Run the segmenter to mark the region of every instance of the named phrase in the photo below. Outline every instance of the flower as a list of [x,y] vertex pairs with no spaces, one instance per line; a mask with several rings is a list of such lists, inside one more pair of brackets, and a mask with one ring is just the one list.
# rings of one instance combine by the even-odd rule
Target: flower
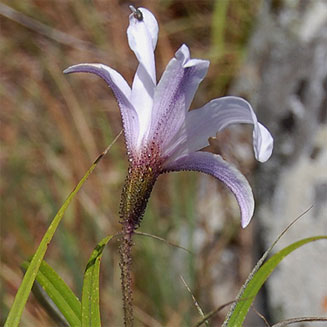
[[127,32],[129,46],[136,56],[139,63],[131,88],[120,74],[111,68],[102,64],[83,63],[69,67],[64,73],[86,72],[100,76],[112,90],[119,104],[130,165],[122,195],[121,217],[126,223],[126,232],[131,233],[139,225],[154,183],[161,173],[173,171],[190,170],[202,172],[213,176],[224,183],[234,194],[240,206],[242,227],[246,227],[252,218],[254,207],[252,190],[244,176],[234,167],[218,155],[199,150],[208,145],[208,139],[232,123],[246,123],[253,124],[253,146],[256,159],[261,162],[268,160],[272,152],[273,140],[268,130],[258,122],[255,114],[250,104],[242,98],[230,96],[215,99],[198,109],[189,111],[190,104],[199,85],[208,71],[209,60],[191,59],[188,47],[183,44],[168,64],[159,82],[157,84],[154,53],[158,35],[158,24],[151,12],[144,8],[134,9],[130,16]]
[[225,97],[212,100],[201,108],[189,111],[190,104],[199,85],[207,73],[209,60],[191,59],[187,45],[182,45],[170,61],[159,82],[157,84],[154,55],[158,34],[158,24],[151,12],[144,8],[136,9],[131,7],[130,23],[127,32],[129,45],[139,62],[131,89],[121,74],[111,68],[102,64],[82,64],[71,66],[64,73],[84,72],[98,75],[109,85],[118,101],[122,118],[129,163],[129,167],[121,197],[120,216],[123,229],[120,245],[120,261],[124,316],[124,326],[133,327],[132,283],[131,266],[132,235],[141,222],[153,185],[160,174],[172,171],[191,170],[203,172],[215,177],[224,183],[234,194],[240,206],[242,227],[246,227],[252,218],[254,207],[254,201],[252,191],[246,179],[237,169],[217,155],[199,150],[208,145],[208,139],[232,123],[253,123],[253,145],[256,159],[262,162],[268,160],[272,152],[273,140],[267,129],[259,123],[249,103],[241,98],[235,97]]

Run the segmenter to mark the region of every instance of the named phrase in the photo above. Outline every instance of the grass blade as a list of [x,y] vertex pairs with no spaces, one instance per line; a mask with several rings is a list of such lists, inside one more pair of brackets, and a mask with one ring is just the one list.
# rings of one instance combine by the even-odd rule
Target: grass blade
[[241,296],[239,301],[234,308],[227,322],[226,327],[241,327],[246,317],[248,311],[255,297],[262,286],[267,279],[280,262],[289,254],[300,247],[306,244],[319,240],[323,239],[327,240],[327,236],[316,236],[314,237],[306,238],[299,241],[295,242],[288,246],[283,249],[274,255],[266,262],[260,267],[258,271],[254,274],[252,279],[248,283]]
[[38,271],[47,249],[50,242],[64,214],[70,203],[76,194],[82,186],[95,167],[97,163],[94,163],[68,197],[54,218],[40,243],[39,247],[37,249],[25,274],[22,282],[15,297],[15,299],[8,316],[4,327],[17,327],[20,321],[21,316],[29,295]]
[[99,282],[100,262],[102,255],[103,250],[105,246],[113,236],[108,236],[100,241],[95,248],[91,255],[89,260],[84,274],[84,278],[82,294],[82,327],[100,327],[101,325],[100,313],[99,304]]
[[255,274],[263,264],[268,256],[271,252],[272,250],[279,241],[293,225],[307,213],[312,209],[312,206],[311,206],[301,214],[290,222],[286,227],[277,237],[267,250],[264,253],[255,265],[244,284],[242,286],[226,317],[222,326],[222,327],[226,327],[228,322],[231,315],[234,310],[234,308],[243,294],[244,290]]
[[[66,319],[70,326],[74,327],[81,326],[81,303],[79,300],[69,287],[54,270],[51,266],[50,266],[43,260],[38,271],[36,278],[36,280]],[[27,269],[29,265],[29,262],[23,262],[23,268]]]
[[225,47],[225,42],[224,37],[226,25],[227,10],[228,10],[229,3],[228,1],[224,1],[216,0],[214,5],[214,9],[212,17],[212,28],[211,43],[214,51],[218,53],[217,59],[223,52]]
[[74,189],[67,198],[52,221],[48,229],[42,239],[39,246],[36,251],[25,274],[22,282],[15,297],[14,302],[9,313],[6,321],[4,327],[17,327],[20,321],[22,313],[30,293],[38,271],[51,240],[65,212],[73,198],[93,171],[98,163],[107,152],[122,133],[121,131],[114,140],[103,153],[99,155],[92,165]]

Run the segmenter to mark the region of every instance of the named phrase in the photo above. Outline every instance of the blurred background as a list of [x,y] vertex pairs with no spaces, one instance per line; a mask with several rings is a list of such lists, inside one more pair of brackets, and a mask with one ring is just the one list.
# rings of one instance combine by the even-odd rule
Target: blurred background
[[[260,119],[271,130],[275,138],[275,154],[269,162],[259,167],[253,160],[251,130],[248,126],[230,128],[211,140],[209,150],[222,155],[237,166],[248,178],[256,193],[257,213],[251,225],[244,231],[240,228],[238,207],[233,197],[221,184],[209,177],[188,172],[161,176],[155,186],[140,231],[156,235],[188,249],[191,253],[146,236],[135,235],[134,260],[133,265],[136,326],[193,326],[200,318],[191,296],[179,277],[184,278],[205,313],[233,299],[258,258],[290,221],[312,205],[312,209],[285,242],[327,232],[326,223],[327,182],[326,169],[327,44],[326,35],[327,7],[325,1],[200,0],[196,1],[42,0],[1,0],[0,5],[0,75],[1,255],[1,326],[6,317],[22,278],[21,263],[32,255],[52,219],[68,195],[97,157],[113,140],[122,128],[119,110],[112,93],[101,79],[87,74],[64,76],[62,71],[70,65],[85,62],[100,62],[118,70],[130,84],[138,64],[127,43],[126,32],[130,12],[128,5],[148,7],[157,18],[160,30],[156,54],[158,78],[182,42],[189,46],[192,57],[211,60],[209,72],[196,95],[191,108],[198,108],[213,98],[230,94],[243,96],[253,103]],[[97,242],[107,235],[119,232],[118,214],[121,188],[126,174],[127,162],[124,140],[120,137],[77,195],[64,217],[47,252],[46,259],[80,297],[83,274],[89,256]],[[290,317],[327,313],[326,259],[323,255],[327,249],[322,245],[308,245],[307,257],[302,253],[280,269],[258,298],[256,309],[273,322]],[[101,269],[101,307],[103,326],[122,326],[119,259],[117,244],[114,240],[104,251]],[[22,318],[21,326],[53,326],[53,321],[31,295]],[[253,309],[246,326],[266,326]],[[221,325],[226,309],[217,314],[209,323],[213,326]],[[298,289],[304,286],[302,294],[306,303],[300,304]]]

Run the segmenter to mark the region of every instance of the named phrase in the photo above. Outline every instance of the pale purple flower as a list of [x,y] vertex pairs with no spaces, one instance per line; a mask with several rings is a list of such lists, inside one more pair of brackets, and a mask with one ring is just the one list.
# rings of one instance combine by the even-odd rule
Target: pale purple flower
[[[122,76],[116,71],[109,67],[102,64],[82,64],[71,66],[63,72],[68,73],[83,72],[96,74],[106,81],[117,99],[120,109],[130,164],[129,174],[136,180],[140,174],[136,173],[133,176],[133,171],[143,171],[136,188],[145,198],[144,204],[138,204],[136,199],[132,205],[142,207],[136,212],[142,216],[154,182],[158,175],[165,172],[187,170],[199,171],[214,176],[225,184],[234,194],[240,207],[242,228],[247,226],[252,217],[254,209],[254,201],[252,191],[246,179],[235,167],[223,160],[221,156],[199,150],[208,145],[208,138],[215,136],[217,132],[234,123],[246,123],[253,124],[253,146],[256,159],[261,162],[265,162],[271,156],[273,145],[273,140],[268,130],[258,122],[255,114],[250,104],[242,98],[229,96],[212,100],[199,109],[189,111],[190,104],[199,85],[207,73],[209,60],[191,59],[189,50],[186,45],[182,45],[168,64],[159,82],[157,84],[154,53],[158,35],[158,24],[151,12],[144,8],[139,8],[137,12],[132,13],[127,31],[129,46],[136,56],[139,63],[131,88]],[[150,185],[146,190],[141,183],[148,179]],[[145,172],[154,173],[151,178]],[[137,226],[139,221],[132,222]],[[124,191],[129,192],[126,186]]]

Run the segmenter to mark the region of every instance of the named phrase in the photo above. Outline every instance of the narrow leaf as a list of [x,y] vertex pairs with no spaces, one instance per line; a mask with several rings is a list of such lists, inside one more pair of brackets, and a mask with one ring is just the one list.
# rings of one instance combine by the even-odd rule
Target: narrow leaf
[[86,268],[84,275],[84,279],[82,293],[82,312],[81,316],[82,320],[82,327],[100,327],[101,325],[100,313],[99,304],[99,282],[100,262],[102,255],[103,250],[105,246],[113,236],[108,236],[100,241],[95,248],[91,255]]
[[39,246],[36,251],[25,274],[22,282],[15,297],[14,302],[9,313],[6,321],[4,327],[17,327],[20,321],[22,313],[30,293],[38,271],[47,249],[60,222],[65,212],[73,198],[93,171],[98,163],[108,151],[121,134],[121,131],[114,140],[103,153],[99,155],[92,165],[74,189],[67,198],[62,206],[54,218],[42,239]]
[[[51,266],[50,266],[43,260],[38,271],[36,278],[37,282],[38,282],[55,305],[66,319],[69,324],[73,327],[81,326],[81,303],[79,300],[69,287],[54,270]],[[23,263],[23,268],[27,269],[29,265],[28,261]]]
[[267,279],[280,262],[288,255],[295,250],[304,245],[315,241],[323,239],[327,239],[327,236],[316,236],[314,237],[306,238],[299,241],[295,242],[288,246],[283,249],[274,255],[266,262],[262,265],[258,271],[254,274],[252,279],[249,281],[240,298],[240,300],[234,308],[228,320],[226,326],[229,327],[241,327],[246,317],[248,311],[255,297],[262,286]]
[[282,231],[277,237],[271,245],[264,253],[255,265],[244,284],[242,286],[240,290],[227,315],[222,326],[222,327],[226,327],[230,317],[235,307],[242,295],[245,289],[250,281],[265,261],[268,256],[271,252],[272,250],[279,241],[292,226],[307,213],[312,209],[312,206],[311,206],[301,214],[290,222],[286,228],[282,230]]

